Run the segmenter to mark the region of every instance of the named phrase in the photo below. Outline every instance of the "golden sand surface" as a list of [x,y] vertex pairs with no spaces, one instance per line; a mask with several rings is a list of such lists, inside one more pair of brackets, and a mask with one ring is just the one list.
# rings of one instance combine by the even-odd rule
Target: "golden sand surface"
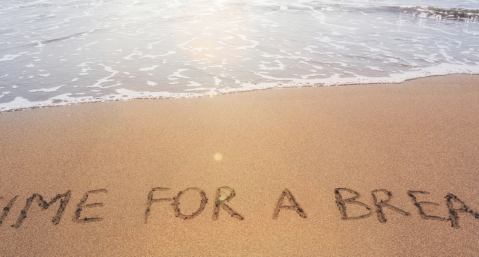
[[118,101],[0,113],[0,220],[1,256],[479,256],[479,86],[479,75],[452,75],[418,79],[399,84],[277,89],[186,99]]

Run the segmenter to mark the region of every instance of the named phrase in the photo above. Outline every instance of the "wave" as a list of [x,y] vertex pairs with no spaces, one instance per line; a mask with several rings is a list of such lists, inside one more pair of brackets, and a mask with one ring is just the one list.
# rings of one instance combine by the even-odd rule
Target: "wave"
[[431,18],[439,20],[451,20],[469,22],[474,22],[479,21],[479,6],[475,5],[471,5],[464,7],[450,7],[451,5],[440,1],[434,2],[426,2],[427,5],[419,5],[419,1],[412,1],[398,2],[383,0],[357,1],[353,0],[331,1],[327,0],[317,1],[318,0],[310,1],[305,0],[296,2],[285,3],[265,0],[253,3],[266,11],[279,11],[282,9],[292,11],[314,11],[318,12],[331,11],[337,9],[347,10],[353,12],[366,12],[370,11],[374,12],[381,11],[391,12],[405,14],[409,14],[414,17],[423,18]]
[[474,22],[479,21],[479,9],[471,9],[449,8],[427,7],[422,7],[418,6],[416,7],[391,7],[391,8],[401,12],[407,12],[411,13],[416,16],[422,18],[432,18],[440,20],[453,20],[469,22]]
[[[345,78],[338,74],[322,79],[293,79],[286,83],[281,82],[255,83],[243,83],[240,88],[227,88],[214,90],[204,93],[178,93],[162,92],[140,91],[125,89],[116,89],[115,93],[99,97],[90,96],[76,97],[71,93],[66,93],[52,97],[44,101],[31,101],[21,96],[16,96],[12,102],[0,103],[0,113],[47,107],[54,107],[78,104],[112,101],[139,99],[171,99],[180,98],[203,97],[233,93],[261,90],[276,88],[290,88],[313,87],[354,85],[358,86],[366,84],[392,84],[401,83],[405,81],[415,79],[433,76],[440,76],[454,74],[462,74],[479,75],[479,65],[462,65],[446,64],[444,63],[434,67],[418,68],[405,73],[390,74],[386,77],[373,77],[357,76]],[[42,89],[42,91],[55,91],[59,88],[51,88],[49,89]],[[4,96],[0,94],[0,99]]]
[[100,29],[94,29],[90,31],[88,31],[80,32],[67,35],[67,36],[53,38],[44,40],[34,41],[31,43],[16,46],[0,49],[1,51],[5,50],[9,50],[21,48],[30,47],[42,46],[51,43],[67,40],[85,36]]

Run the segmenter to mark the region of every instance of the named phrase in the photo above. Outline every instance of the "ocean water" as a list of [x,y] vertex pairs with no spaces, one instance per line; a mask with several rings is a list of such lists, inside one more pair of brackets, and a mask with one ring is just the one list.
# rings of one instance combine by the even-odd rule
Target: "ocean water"
[[0,2],[0,112],[34,107],[137,98],[171,98],[200,96],[278,87],[320,86],[373,83],[395,83],[414,78],[455,73],[479,74],[479,0],[453,1],[449,0],[235,0],[10,0]]

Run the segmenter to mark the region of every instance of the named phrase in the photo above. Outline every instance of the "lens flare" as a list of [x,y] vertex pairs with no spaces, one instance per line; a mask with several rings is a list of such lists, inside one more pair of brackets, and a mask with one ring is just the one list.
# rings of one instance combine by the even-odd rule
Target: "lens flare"
[[214,156],[214,160],[217,161],[221,161],[223,159],[223,155],[220,153],[216,153]]

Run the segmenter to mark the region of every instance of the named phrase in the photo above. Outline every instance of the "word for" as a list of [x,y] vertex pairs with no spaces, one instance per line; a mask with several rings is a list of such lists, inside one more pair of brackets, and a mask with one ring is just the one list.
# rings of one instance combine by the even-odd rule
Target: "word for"
[[[343,220],[353,220],[364,219],[369,217],[376,213],[377,218],[380,223],[386,223],[387,219],[383,211],[385,207],[404,216],[409,216],[412,214],[391,204],[392,194],[390,191],[383,189],[378,189],[371,191],[374,206],[372,207],[365,203],[357,200],[360,196],[359,192],[346,188],[336,188],[334,191],[335,201]],[[201,214],[208,202],[208,198],[203,190],[193,187],[178,192],[176,196],[172,198],[154,198],[155,192],[167,191],[171,188],[155,187],[150,190],[147,196],[147,202],[144,214],[144,223],[148,223],[148,218],[154,205],[166,202],[170,202],[175,216],[184,220],[192,219]],[[450,193],[445,196],[446,205],[450,216],[446,218],[427,214],[423,206],[430,205],[438,206],[438,203],[423,201],[418,201],[417,196],[421,194],[429,194],[429,192],[423,191],[407,191],[408,195],[417,209],[419,216],[424,219],[450,222],[453,228],[460,228],[459,221],[459,213],[472,214],[474,218],[479,220],[479,213],[475,212],[456,196]],[[69,202],[71,195],[71,189],[63,194],[58,194],[48,202],[44,200],[42,195],[35,193],[27,200],[16,221],[12,226],[14,228],[19,228],[26,217],[31,206],[35,201],[42,210],[48,209],[51,205],[60,200],[60,205],[55,215],[52,219],[52,223],[55,225],[59,224],[64,211]],[[212,219],[216,221],[219,217],[220,210],[224,210],[232,217],[239,220],[245,220],[242,215],[227,205],[236,195],[235,189],[227,186],[217,188],[216,192]],[[98,222],[104,219],[100,217],[82,217],[82,211],[86,208],[103,207],[104,203],[87,203],[88,198],[91,194],[108,193],[107,189],[99,189],[86,192],[80,200],[75,211],[73,222],[80,223]],[[293,210],[302,218],[308,218],[306,213],[288,189],[284,189],[281,194],[274,209],[272,218],[277,219],[281,210]],[[180,204],[181,198],[187,191],[193,191],[198,193],[200,197],[200,204],[197,210],[190,214],[181,213]],[[18,196],[12,198],[3,209],[0,219],[0,227],[8,215]],[[364,209],[365,214],[353,216],[348,213],[348,208],[352,205],[357,205]],[[222,191],[227,192],[226,196],[222,195]],[[351,196],[344,198],[345,193]],[[284,204],[286,200],[289,204]]]

